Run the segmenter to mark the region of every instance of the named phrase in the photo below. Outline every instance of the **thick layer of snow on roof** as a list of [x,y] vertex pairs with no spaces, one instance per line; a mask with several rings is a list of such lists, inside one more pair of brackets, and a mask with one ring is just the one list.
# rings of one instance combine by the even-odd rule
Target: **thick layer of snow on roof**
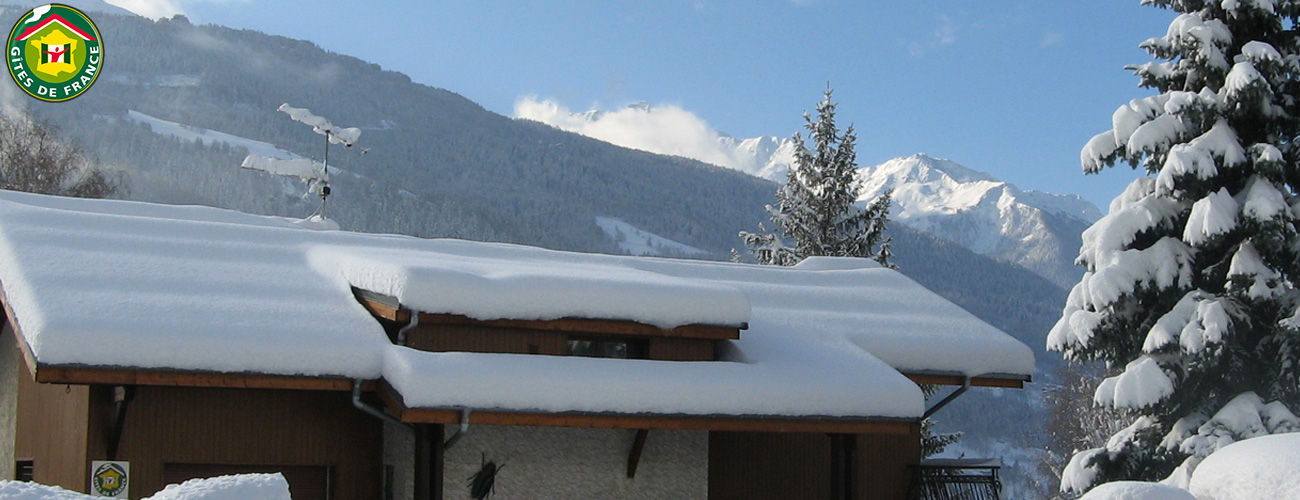
[[370,379],[379,376],[387,338],[382,329],[354,299],[347,285],[314,272],[304,261],[304,242],[315,232],[297,229],[288,221],[196,207],[169,207],[125,202],[73,200],[5,192],[0,194],[0,280],[19,327],[40,365],[89,365],[297,375],[335,375]]
[[[1027,375],[1034,373],[1030,349],[898,273],[863,260],[814,258],[794,268],[560,252],[513,245],[300,229],[289,221],[213,209],[70,199],[0,192],[0,280],[19,327],[40,365],[78,365],[388,379],[410,406],[636,413],[919,417],[924,403],[918,388],[897,371]],[[691,363],[494,354],[425,353],[391,345],[379,325],[353,298],[351,287],[396,297],[404,306],[424,312],[461,314],[481,319],[548,319],[570,317],[634,320],[665,327],[690,324],[749,325],[738,341],[723,342],[723,362]]]
[[453,313],[484,320],[499,319],[545,320],[572,317],[637,321],[666,328],[691,324],[742,325],[750,319],[750,303],[739,290],[698,280],[674,277],[601,262],[582,254],[544,251],[519,246],[499,246],[449,241],[433,241],[423,248],[396,248],[392,246],[320,246],[308,250],[308,260],[322,274],[335,273],[354,287],[394,297],[407,308],[430,313]]

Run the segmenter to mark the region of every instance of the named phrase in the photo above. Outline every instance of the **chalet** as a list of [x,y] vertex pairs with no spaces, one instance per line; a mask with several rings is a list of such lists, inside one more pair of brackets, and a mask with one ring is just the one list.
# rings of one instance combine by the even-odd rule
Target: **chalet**
[[918,383],[1021,388],[1034,371],[1030,349],[898,273],[859,259],[812,258],[792,268],[571,253],[512,245],[301,229],[288,220],[207,208],[61,198],[0,191],[0,292],[7,317],[0,340],[0,478],[22,478],[87,492],[93,461],[123,462],[131,498],[146,497],[171,482],[216,474],[273,471],[285,473],[295,499],[470,499],[471,478],[493,479],[496,499],[904,499],[920,458],[919,421],[928,409]]

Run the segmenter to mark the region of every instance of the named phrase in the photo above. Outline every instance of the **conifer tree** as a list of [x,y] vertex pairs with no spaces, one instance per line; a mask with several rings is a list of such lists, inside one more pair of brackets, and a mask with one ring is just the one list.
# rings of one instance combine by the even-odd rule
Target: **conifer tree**
[[[813,143],[813,150],[808,149],[801,135],[794,134],[795,160],[787,174],[787,181],[776,193],[776,205],[766,206],[777,233],[768,232],[761,224],[759,233],[740,232],[740,236],[760,263],[790,266],[809,256],[845,256],[873,258],[889,268],[889,238],[884,235],[890,204],[890,193],[886,192],[862,210],[854,206],[861,189],[856,177],[855,134],[852,125],[841,134],[835,123],[835,104],[832,100],[832,91],[827,89],[824,100],[817,106],[818,116],[816,122],[805,112],[805,126]],[[792,240],[794,246],[786,246],[784,239]]]
[[1295,31],[1300,2],[1247,0],[1146,0],[1179,13],[1166,34],[1141,44],[1157,61],[1130,67],[1157,96],[1135,99],[1113,112],[1111,129],[1092,138],[1081,151],[1082,167],[1088,174],[1122,161],[1146,172],[1111,203],[1109,214],[1085,231],[1079,261],[1087,273],[1072,290],[1058,322],[1049,333],[1047,347],[1077,361],[1104,360],[1113,375],[1101,381],[1093,394],[1096,404],[1124,411],[1130,423],[1100,447],[1076,452],[1062,474],[1062,491],[1084,491],[1097,484],[1120,479],[1168,480],[1181,486],[1201,459],[1228,443],[1260,435],[1300,430],[1300,420],[1291,412],[1300,406],[1300,296],[1295,286],[1300,274],[1296,215],[1300,209],[1300,100],[1300,42]]

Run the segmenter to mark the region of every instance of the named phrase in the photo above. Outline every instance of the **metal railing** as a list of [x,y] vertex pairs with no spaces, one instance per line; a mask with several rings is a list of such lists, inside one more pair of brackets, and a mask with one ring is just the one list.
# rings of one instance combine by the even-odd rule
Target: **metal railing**
[[999,459],[931,459],[922,461],[920,465],[913,467],[913,477],[908,496],[908,500],[1000,500],[1001,482],[997,474],[1002,464]]

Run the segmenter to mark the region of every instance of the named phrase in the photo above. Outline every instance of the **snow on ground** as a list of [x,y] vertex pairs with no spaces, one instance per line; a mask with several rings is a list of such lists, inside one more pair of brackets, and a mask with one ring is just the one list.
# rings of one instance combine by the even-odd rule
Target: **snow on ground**
[[695,255],[708,253],[707,251],[672,240],[640,229],[620,219],[614,218],[597,216],[595,220],[597,225],[612,239],[614,239],[620,249],[632,255],[643,256],[668,255]]
[[[388,379],[411,406],[684,414],[731,414],[916,418],[924,401],[917,386],[898,372],[940,371],[974,376],[997,373],[1027,376],[1035,371],[1031,349],[898,273],[860,259],[813,258],[795,268],[563,252],[513,245],[300,229],[288,221],[221,210],[0,192],[0,282],[19,329],[39,364],[97,366]],[[483,319],[550,319],[568,317],[635,320],[666,327],[691,324],[748,325],[740,340],[722,343],[721,363],[694,363],[486,354],[420,352],[391,344],[378,323],[353,298],[352,287],[395,297],[402,305],[422,312],[461,314]]]
[[1122,481],[1098,485],[1078,500],[1262,500],[1300,499],[1300,437],[1300,433],[1286,433],[1249,438],[1226,446],[1208,456],[1195,467],[1186,490],[1168,484]]
[[171,136],[186,141],[199,141],[206,145],[225,144],[231,146],[245,148],[250,154],[281,159],[295,159],[301,157],[268,143],[207,129],[185,125],[161,119],[133,110],[129,110],[124,118],[128,121],[147,125],[154,133]]
[[[291,500],[288,484],[280,473],[274,474],[249,474],[189,480],[183,483],[169,485],[154,495],[141,500]],[[0,499],[7,500],[91,500],[97,497],[67,490],[62,488],[35,483],[4,480],[0,480]]]
[[1195,496],[1182,489],[1157,483],[1133,482],[1125,482],[1121,481],[1104,484],[1093,489],[1078,500],[1199,500]]
[[1246,500],[1269,499],[1300,499],[1300,438],[1300,432],[1257,437],[1237,442],[1216,451],[1199,464],[1192,475],[1188,489],[1200,500]]

